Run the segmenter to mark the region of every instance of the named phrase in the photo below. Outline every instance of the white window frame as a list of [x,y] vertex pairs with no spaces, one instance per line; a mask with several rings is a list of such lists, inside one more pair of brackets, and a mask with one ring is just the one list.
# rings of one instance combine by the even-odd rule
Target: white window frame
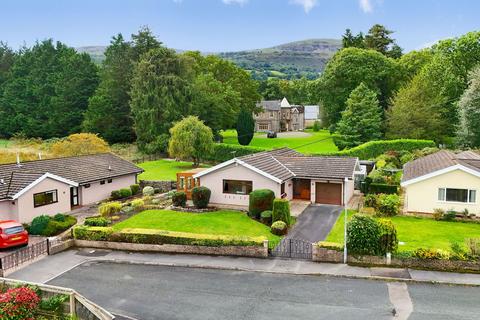
[[[464,188],[454,187],[439,187],[437,190],[437,201],[440,203],[445,203],[464,204],[462,205],[469,204],[476,204],[477,202],[477,190],[475,189]],[[456,189],[467,190],[467,202],[451,201],[446,200],[447,189]],[[471,191],[475,191],[475,201],[470,201],[470,195]],[[444,190],[443,192],[443,196],[444,200],[441,200],[439,196],[442,189]]]

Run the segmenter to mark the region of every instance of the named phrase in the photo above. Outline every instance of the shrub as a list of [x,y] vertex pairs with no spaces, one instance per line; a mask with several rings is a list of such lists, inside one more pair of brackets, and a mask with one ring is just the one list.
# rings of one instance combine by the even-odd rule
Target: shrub
[[397,251],[398,245],[397,231],[394,225],[391,220],[385,219],[379,219],[378,222],[380,229],[379,245],[380,247],[380,254],[384,255],[388,252],[393,253]]
[[122,204],[119,202],[107,202],[102,204],[101,204],[98,209],[99,213],[102,217],[107,217],[117,213],[121,211],[122,207]]
[[317,245],[318,247],[328,249],[330,250],[343,251],[344,248],[342,244],[333,242],[321,241],[317,243]]
[[316,132],[320,131],[321,125],[320,121],[318,120],[316,120],[313,125],[313,131]]
[[136,210],[131,206],[126,206],[122,208],[121,211],[122,212],[125,214],[129,214],[134,212]]
[[119,190],[119,191],[121,198],[127,198],[131,196],[132,196],[132,192],[130,188],[123,188]]
[[114,200],[118,200],[122,198],[120,191],[121,190],[113,190],[111,193],[111,199]]
[[462,245],[457,242],[452,242],[450,246],[451,256],[450,258],[454,260],[467,260],[469,257],[469,255],[467,251]]
[[448,210],[443,216],[442,219],[446,221],[454,221],[456,217],[456,211],[452,210]]
[[398,214],[399,213],[400,203],[400,198],[398,195],[394,194],[379,194],[377,200],[377,208],[379,215],[384,216],[394,216]]
[[432,215],[435,220],[437,220],[437,221],[442,219],[445,213],[445,211],[443,209],[439,208],[435,208]]
[[364,199],[364,206],[369,207],[376,208],[377,206],[377,196],[374,194],[367,194]]
[[131,207],[132,207],[136,210],[138,210],[142,208],[145,204],[144,200],[140,199],[136,199],[132,201],[131,202]]
[[271,233],[275,235],[285,235],[287,232],[288,228],[287,224],[283,221],[275,221],[271,226]]
[[172,202],[174,206],[179,207],[185,207],[186,205],[187,197],[185,192],[181,191],[178,191],[174,193],[172,197]]
[[140,185],[138,184],[133,184],[129,186],[131,187],[130,188],[132,195],[135,195],[139,193],[140,189]]
[[0,294],[0,319],[11,320],[15,320],[36,319],[36,312],[40,302],[40,298],[36,292],[32,288],[26,287],[9,288],[5,293]]
[[250,218],[251,217],[259,220],[261,212],[268,210],[272,210],[275,197],[275,195],[273,191],[269,189],[258,189],[251,192],[249,196],[249,208],[248,210]]
[[274,222],[278,221],[282,221],[286,223],[287,226],[289,226],[291,222],[290,209],[290,205],[288,200],[284,199],[275,199],[273,203],[272,220]]
[[142,193],[145,196],[153,196],[155,194],[155,190],[154,188],[150,186],[147,186],[143,188]]
[[195,207],[199,209],[207,208],[210,200],[211,192],[209,188],[202,186],[198,187],[194,187],[192,190],[192,200]]
[[272,211],[270,210],[265,210],[267,211],[263,211],[260,215],[260,221],[265,224],[267,225],[271,225],[272,223]]
[[78,226],[73,229],[73,237],[78,240],[102,241],[106,241],[108,240],[110,235],[113,233],[113,229],[109,227],[92,227],[82,226]]
[[47,227],[47,226],[51,219],[51,217],[47,215],[42,215],[35,217],[32,221],[29,228],[29,233],[33,235],[42,235]]
[[64,214],[60,213],[56,214],[53,218],[54,220],[60,222],[64,222],[66,218],[66,216]]
[[351,253],[358,254],[375,255],[381,253],[379,240],[380,238],[381,230],[379,225],[376,220],[371,217],[357,214],[353,216],[351,221],[347,225],[347,248]]
[[65,231],[71,227],[76,224],[77,220],[74,216],[65,215],[64,220],[65,221],[59,221],[52,219],[49,222],[41,235],[48,237],[57,235]]
[[418,248],[412,253],[413,257],[421,259],[449,259],[449,253],[445,251],[440,249],[426,248]]
[[91,226],[104,227],[108,226],[111,222],[111,221],[103,217],[89,217],[91,218],[86,218],[84,224],[87,226]]
[[[55,320],[56,319],[63,319],[64,303],[69,300],[69,296],[65,294],[58,294],[42,299],[40,302],[39,307],[41,310],[53,312],[56,316]],[[44,318],[40,318],[38,319],[42,319]]]
[[368,193],[371,194],[381,194],[379,193],[386,194],[397,194],[398,192],[398,185],[391,185],[383,183],[371,183],[369,186]]
[[466,239],[466,244],[469,250],[470,255],[476,257],[480,256],[480,238],[470,238]]

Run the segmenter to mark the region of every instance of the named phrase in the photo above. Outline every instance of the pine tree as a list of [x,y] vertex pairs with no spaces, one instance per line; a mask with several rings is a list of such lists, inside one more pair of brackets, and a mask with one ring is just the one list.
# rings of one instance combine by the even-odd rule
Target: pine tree
[[255,124],[252,113],[246,110],[242,109],[239,114],[237,120],[237,124],[236,128],[237,132],[237,138],[240,145],[249,145],[254,136]]

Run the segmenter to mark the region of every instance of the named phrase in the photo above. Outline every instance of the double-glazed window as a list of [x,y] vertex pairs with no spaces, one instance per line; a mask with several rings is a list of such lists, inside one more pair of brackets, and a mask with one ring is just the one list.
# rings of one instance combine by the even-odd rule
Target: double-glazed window
[[43,192],[41,193],[37,193],[33,195],[34,203],[34,207],[38,207],[47,205],[58,202],[57,190],[52,190],[50,191]]
[[244,195],[248,195],[252,190],[252,181],[234,180],[223,180],[223,193],[232,194]]
[[466,189],[444,188],[439,188],[438,191],[438,200],[441,201],[452,202],[471,203],[475,203],[476,201],[476,190]]

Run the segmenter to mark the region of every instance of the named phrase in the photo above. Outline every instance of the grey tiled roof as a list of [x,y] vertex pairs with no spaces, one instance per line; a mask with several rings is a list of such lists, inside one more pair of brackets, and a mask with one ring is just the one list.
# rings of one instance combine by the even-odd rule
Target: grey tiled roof
[[286,180],[295,177],[303,178],[334,179],[343,179],[346,177],[352,177],[354,172],[357,161],[357,158],[341,157],[321,157],[323,156],[308,157],[294,150],[287,148],[283,148],[270,151],[263,152],[247,155],[238,159],[256,168],[281,180]]
[[404,165],[403,172],[402,183],[412,179],[423,176],[427,174],[459,164],[480,172],[480,155],[472,151],[466,151],[456,154],[454,152],[446,150],[442,150],[437,152],[412,161]]
[[75,182],[79,184],[130,174],[143,172],[143,170],[132,163],[110,153],[99,154],[73,157],[50,159],[24,162],[19,166],[16,164],[8,164],[0,165],[0,199],[8,198],[12,196],[46,173],[50,173]]
[[264,110],[269,111],[279,111],[281,108],[281,100],[265,100],[260,102],[256,105],[259,107],[262,107]]

